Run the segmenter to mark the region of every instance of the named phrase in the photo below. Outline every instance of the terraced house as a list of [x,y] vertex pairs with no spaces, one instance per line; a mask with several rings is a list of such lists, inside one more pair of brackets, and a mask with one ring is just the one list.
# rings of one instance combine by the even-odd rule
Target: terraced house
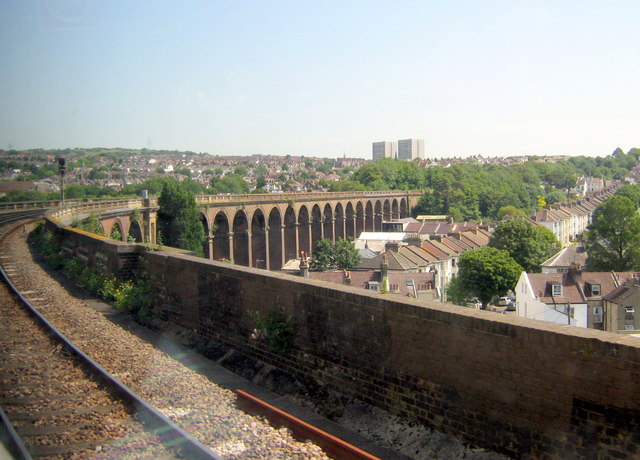
[[609,188],[575,201],[566,203],[556,203],[537,211],[532,212],[530,218],[536,223],[544,226],[553,232],[562,245],[567,245],[579,235],[586,230],[594,210],[608,198],[612,196],[615,192],[615,187]]
[[567,272],[547,273],[529,273],[523,272],[515,288],[516,300],[516,312],[518,316],[586,328],[602,330],[618,333],[640,333],[640,318],[636,317],[636,310],[640,314],[640,287],[637,279],[640,274],[633,272],[584,272],[574,265]]

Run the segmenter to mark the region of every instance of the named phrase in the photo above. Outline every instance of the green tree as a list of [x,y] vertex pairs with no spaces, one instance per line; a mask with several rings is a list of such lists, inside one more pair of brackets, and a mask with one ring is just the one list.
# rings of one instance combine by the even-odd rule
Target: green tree
[[335,255],[335,261],[337,268],[348,270],[352,269],[355,266],[361,262],[361,258],[357,249],[356,249],[352,238],[348,238],[344,239],[340,238],[335,243],[334,247]]
[[567,195],[563,192],[555,188],[551,188],[545,195],[544,199],[547,205],[553,204],[557,202],[562,202],[567,200]]
[[345,180],[341,181],[334,181],[329,183],[329,191],[333,192],[346,191],[365,191],[368,189],[364,185],[356,181]]
[[90,232],[95,234],[104,236],[104,231],[102,226],[98,218],[95,214],[91,214],[81,222],[74,222],[71,226],[82,230]]
[[493,297],[504,295],[511,289],[513,289],[522,271],[522,267],[510,257],[507,251],[502,250],[491,247],[485,247],[465,252],[460,256],[458,277],[460,281],[460,287],[467,292],[468,297],[477,296],[485,309]]
[[339,239],[334,243],[329,239],[318,240],[314,246],[310,267],[311,271],[323,271],[335,269],[341,269],[350,270],[360,262],[360,256],[351,238]]
[[324,271],[337,268],[334,262],[334,243],[329,239],[321,239],[316,242],[313,249],[310,266],[310,270],[315,271]]
[[631,200],[635,205],[636,207],[640,207],[640,185],[636,184],[627,184],[618,188],[615,195],[621,196],[625,196]]
[[264,176],[268,174],[268,169],[263,165],[258,165],[253,170],[255,175],[260,176]]
[[247,168],[244,167],[244,166],[238,165],[234,170],[234,174],[242,177],[246,176],[248,173]]
[[96,169],[92,169],[87,177],[91,180],[98,180],[105,179],[109,176],[104,172],[100,171]]
[[256,182],[256,187],[259,188],[263,188],[267,185],[266,180],[264,176],[261,175],[257,177]]
[[454,304],[462,306],[466,306],[466,303],[469,296],[467,292],[462,283],[460,278],[454,276],[450,281],[445,290],[446,294],[447,301]]
[[48,195],[42,192],[39,192],[35,190],[31,190],[29,191],[12,191],[0,198],[0,202],[6,202],[29,201],[39,201],[51,198]]
[[597,207],[593,214],[592,221],[585,236],[585,244],[587,252],[587,269],[594,271],[627,271],[640,269],[640,217],[637,212],[637,206],[626,196],[613,196]]
[[520,209],[516,208],[515,206],[507,205],[508,206],[504,206],[499,209],[496,217],[500,220],[504,218],[506,216],[526,216],[526,213]]
[[204,188],[200,183],[190,178],[187,178],[180,182],[183,187],[188,191],[193,194],[196,195],[204,194],[205,189]]
[[560,249],[561,245],[552,232],[545,227],[534,224],[522,218],[511,218],[502,221],[498,224],[489,242],[489,246],[499,249],[506,250],[513,259],[521,266],[524,271],[530,272],[540,272],[540,265],[553,254]]
[[249,193],[249,185],[241,176],[234,174],[228,174],[221,178],[213,178],[211,181],[211,189],[215,194],[221,193],[244,194]]
[[110,238],[114,240],[121,241],[122,237],[122,235],[120,229],[117,225],[114,225],[111,232],[110,237]]
[[204,230],[199,217],[199,213],[194,195],[177,182],[170,181],[165,183],[158,201],[159,209],[157,214],[158,220],[158,230],[162,233],[163,243],[168,246],[190,250],[202,255],[203,253]]

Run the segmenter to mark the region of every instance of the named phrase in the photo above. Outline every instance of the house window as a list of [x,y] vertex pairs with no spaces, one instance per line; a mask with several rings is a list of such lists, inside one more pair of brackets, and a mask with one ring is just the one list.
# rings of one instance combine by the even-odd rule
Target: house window
[[635,330],[635,328],[633,324],[625,324],[625,330]]
[[601,288],[600,284],[592,284],[591,287],[591,292],[592,296],[599,296],[601,293]]
[[562,296],[562,285],[552,285],[552,295],[553,297],[557,297]]
[[374,291],[379,291],[379,283],[377,282],[369,282],[368,285],[368,289]]
[[602,323],[603,321],[603,308],[601,307],[594,307],[593,310],[593,322],[596,323]]
[[629,321],[633,322],[634,320],[635,307],[624,307],[625,309],[625,321]]

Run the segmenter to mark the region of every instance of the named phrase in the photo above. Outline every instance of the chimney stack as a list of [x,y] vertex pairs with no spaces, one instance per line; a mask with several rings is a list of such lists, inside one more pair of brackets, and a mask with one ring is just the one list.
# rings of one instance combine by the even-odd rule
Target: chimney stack
[[582,278],[582,272],[580,268],[580,265],[576,263],[572,263],[570,266],[569,271],[569,276],[572,281],[579,286],[581,286]]
[[400,251],[399,250],[401,243],[397,241],[390,241],[385,244],[385,251],[387,252],[391,251],[396,253]]
[[300,251],[300,276],[306,278],[310,277],[309,276],[309,270],[308,259],[306,254],[304,251]]
[[388,277],[388,265],[387,258],[386,254],[383,254],[383,260],[381,266],[381,282],[384,282],[384,279]]

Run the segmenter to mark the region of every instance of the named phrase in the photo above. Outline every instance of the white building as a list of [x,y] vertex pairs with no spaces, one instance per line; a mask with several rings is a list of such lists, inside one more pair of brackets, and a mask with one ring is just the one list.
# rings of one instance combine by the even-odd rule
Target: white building
[[398,150],[397,157],[398,159],[411,160],[419,158],[424,158],[424,139],[407,139],[403,140],[398,140]]
[[578,269],[571,268],[565,273],[522,273],[514,290],[516,297],[516,314],[521,317],[546,321],[586,328],[604,329],[604,318],[603,297],[634,276],[633,272],[583,272]]
[[379,142],[374,142],[372,145],[372,156],[373,162],[384,158],[396,158],[396,145],[394,142],[384,141]]
[[587,304],[573,284],[569,285],[565,280],[566,274],[559,273],[553,274],[540,274],[523,272],[515,288],[516,300],[516,314],[522,317],[581,327],[587,327]]

